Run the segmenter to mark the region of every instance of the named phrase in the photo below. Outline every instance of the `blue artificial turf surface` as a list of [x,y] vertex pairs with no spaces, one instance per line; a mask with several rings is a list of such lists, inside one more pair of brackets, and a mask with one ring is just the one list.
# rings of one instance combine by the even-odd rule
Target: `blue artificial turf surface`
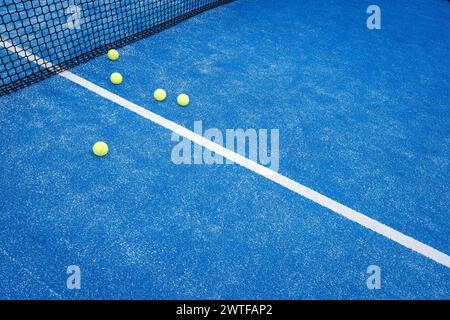
[[[170,157],[174,144],[170,132],[58,76],[0,98],[0,200],[0,298],[122,298],[331,299],[448,299],[450,295],[450,270],[238,166],[174,165]],[[241,0],[198,16],[159,34],[120,49],[121,59],[113,63],[102,57],[75,68],[73,72],[192,130],[194,121],[201,120],[204,128],[280,129],[280,173],[446,253],[450,253],[449,214],[450,102],[450,4],[445,1],[377,1],[382,10],[382,30],[370,31],[365,27],[367,3],[356,1],[257,1]],[[66,266],[79,265],[82,271],[82,290],[66,289]],[[382,269],[382,290],[368,290],[366,268],[374,263]],[[96,140],[108,141],[111,154],[99,160],[89,150]],[[157,87],[165,88],[170,96],[164,103],[157,103],[150,97]],[[188,108],[179,108],[175,102],[177,93],[188,92],[192,101]],[[125,83],[115,87],[107,80],[112,71],[122,72]]]

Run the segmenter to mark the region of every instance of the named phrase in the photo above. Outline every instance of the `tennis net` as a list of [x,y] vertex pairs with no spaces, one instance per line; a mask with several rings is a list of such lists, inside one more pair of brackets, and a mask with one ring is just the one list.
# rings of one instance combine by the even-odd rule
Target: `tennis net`
[[193,16],[234,0],[71,0],[0,0],[0,96],[7,94],[87,61],[95,57],[106,53],[108,49],[120,47],[173,26]]

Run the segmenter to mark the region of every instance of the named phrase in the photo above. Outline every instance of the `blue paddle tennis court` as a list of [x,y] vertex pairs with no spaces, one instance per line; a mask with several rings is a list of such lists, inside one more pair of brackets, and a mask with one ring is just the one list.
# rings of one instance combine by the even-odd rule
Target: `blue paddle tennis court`
[[[39,39],[62,42],[63,49],[55,55],[83,49],[83,43],[56,37],[59,33],[42,33],[20,47],[9,26],[17,26],[9,7],[19,1],[9,0],[0,3],[3,22],[0,51],[2,83],[9,91],[0,98],[0,299],[450,299],[450,2],[442,0],[387,1],[238,0],[202,10],[151,35],[141,34],[132,41],[115,42],[120,58],[112,62],[104,51],[78,64],[50,59],[52,48],[42,48]],[[263,138],[258,135],[258,148],[263,148],[271,162],[262,164],[225,147],[225,132],[238,129],[268,132],[266,148],[261,147]],[[79,13],[84,40],[92,47],[96,41],[87,37],[103,18],[92,6]],[[381,28],[368,29],[371,4],[381,9]],[[107,142],[110,151],[103,157],[95,156],[91,147],[98,141]],[[152,95],[160,87],[167,92],[167,98],[159,103]],[[110,75],[118,71],[124,78],[120,85],[111,84]],[[184,108],[176,102],[181,93],[189,95],[190,103]],[[179,1],[150,1],[161,3],[157,10],[177,6]],[[37,72],[45,77],[28,85],[26,78]],[[16,88],[15,74],[26,79]],[[215,139],[208,139],[204,132],[216,132]],[[143,22],[139,16],[122,19]],[[76,287],[69,286],[76,272]],[[84,30],[83,23],[94,26]],[[110,25],[111,35],[117,27]]]

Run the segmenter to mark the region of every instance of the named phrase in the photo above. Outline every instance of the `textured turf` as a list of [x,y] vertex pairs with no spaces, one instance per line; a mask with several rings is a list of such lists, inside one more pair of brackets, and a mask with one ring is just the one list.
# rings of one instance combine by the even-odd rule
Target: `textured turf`
[[[0,241],[0,298],[359,298],[450,298],[449,270],[237,166],[176,166],[169,159],[174,144],[168,131],[59,77],[55,77],[0,99],[0,200]],[[449,138],[450,62],[447,57],[450,47],[449,2],[437,0],[432,7],[425,1],[381,1],[383,30],[370,32],[365,26],[366,6],[358,1],[288,1],[238,1],[195,18],[162,33],[121,49],[121,59],[113,63],[103,56],[72,71],[192,130],[194,121],[202,119],[204,128],[280,128],[281,173],[449,254]],[[371,291],[366,288],[366,268],[373,263],[382,268],[382,290]],[[82,290],[66,290],[66,266],[76,264],[82,269]],[[110,154],[101,160],[91,153],[91,145],[100,139],[109,142]],[[155,103],[151,94],[159,86],[169,93],[164,103]],[[177,107],[176,96],[183,91],[192,97],[188,108]],[[119,71],[125,76],[121,87],[109,84],[109,73]]]

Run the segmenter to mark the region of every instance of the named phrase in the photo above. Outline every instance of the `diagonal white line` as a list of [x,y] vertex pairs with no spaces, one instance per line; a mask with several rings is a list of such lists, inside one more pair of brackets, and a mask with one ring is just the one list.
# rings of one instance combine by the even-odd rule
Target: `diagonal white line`
[[[177,124],[123,98],[87,80],[68,71],[65,71],[59,74],[69,80],[104,98],[109,100],[167,129],[236,163],[324,207],[356,223],[381,235],[438,263],[450,268],[450,256],[438,250],[365,215],[350,208],[311,189],[293,180],[242,156],[211,141]],[[0,45],[24,58],[47,68],[53,66],[53,64],[33,54],[6,41],[0,40]]]

